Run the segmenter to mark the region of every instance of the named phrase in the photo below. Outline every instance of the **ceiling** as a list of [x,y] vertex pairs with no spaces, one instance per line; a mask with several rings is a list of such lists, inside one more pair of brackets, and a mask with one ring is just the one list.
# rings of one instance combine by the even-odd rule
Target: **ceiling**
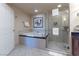
[[[32,15],[37,14],[38,13],[42,13],[51,12],[53,8],[54,9],[58,7],[56,6],[60,4],[63,6],[58,9],[61,11],[67,9],[69,9],[69,4],[67,3],[11,3],[8,5],[14,6],[20,9],[26,13]],[[35,8],[36,9],[39,11],[36,13],[34,12]]]

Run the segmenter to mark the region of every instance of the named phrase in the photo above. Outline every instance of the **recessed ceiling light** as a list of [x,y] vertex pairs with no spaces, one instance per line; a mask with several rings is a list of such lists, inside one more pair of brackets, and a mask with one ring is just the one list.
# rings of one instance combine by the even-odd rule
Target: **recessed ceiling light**
[[37,8],[36,10],[35,8],[34,12],[38,12]]
[[61,7],[61,4],[60,4],[56,6],[59,7],[57,8]]

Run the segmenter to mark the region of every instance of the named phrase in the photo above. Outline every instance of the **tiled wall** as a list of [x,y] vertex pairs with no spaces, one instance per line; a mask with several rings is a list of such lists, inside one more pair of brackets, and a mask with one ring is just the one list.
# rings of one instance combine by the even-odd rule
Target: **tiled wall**
[[[59,13],[61,14],[58,16],[52,16],[52,14],[49,14],[49,32],[48,30],[49,34],[49,38],[50,42],[51,40],[60,42],[64,42],[67,43],[68,41],[68,32],[63,31],[63,27],[64,25],[69,26],[69,20],[68,15],[65,14],[64,11]],[[59,35],[57,36],[53,35],[52,28],[54,28],[55,27],[59,28]],[[62,16],[66,16],[67,20],[64,24],[62,17]],[[57,21],[58,25],[56,26],[54,26],[54,22]],[[64,36],[63,37],[63,35],[64,35]]]
[[[32,25],[33,29],[33,31],[36,31],[45,33],[47,28],[45,28],[49,26],[47,26],[48,24],[46,23],[48,23],[47,19],[48,20],[46,17],[46,14],[39,14],[37,15],[32,16],[35,17],[43,17],[43,27],[41,28],[34,28]],[[32,24],[33,26],[33,17],[32,19]]]

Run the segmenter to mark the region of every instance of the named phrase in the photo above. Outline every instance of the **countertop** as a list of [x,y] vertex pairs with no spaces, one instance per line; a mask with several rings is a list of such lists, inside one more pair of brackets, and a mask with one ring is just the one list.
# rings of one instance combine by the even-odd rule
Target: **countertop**
[[75,31],[70,33],[72,34],[70,35],[75,36],[79,36],[79,31]]
[[48,37],[48,33],[43,33],[31,32],[27,32],[29,33],[24,33],[19,35],[19,36],[26,37],[38,38],[42,39],[46,39]]

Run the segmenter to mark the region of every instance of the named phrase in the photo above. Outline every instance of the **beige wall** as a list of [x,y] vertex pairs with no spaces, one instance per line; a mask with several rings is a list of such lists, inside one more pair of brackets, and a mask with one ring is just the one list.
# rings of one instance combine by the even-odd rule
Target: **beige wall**
[[73,31],[75,26],[78,25],[79,25],[79,16],[78,18],[77,13],[79,13],[79,4],[71,4],[70,7],[70,24],[71,28],[70,26],[71,33]]
[[[19,39],[18,35],[24,33],[31,31],[32,27],[31,29],[31,20],[30,16],[25,13],[18,8],[16,7],[11,6],[11,7],[14,11],[15,15],[15,44],[18,45],[19,43]],[[24,22],[28,22],[30,25],[30,27],[24,27]]]

